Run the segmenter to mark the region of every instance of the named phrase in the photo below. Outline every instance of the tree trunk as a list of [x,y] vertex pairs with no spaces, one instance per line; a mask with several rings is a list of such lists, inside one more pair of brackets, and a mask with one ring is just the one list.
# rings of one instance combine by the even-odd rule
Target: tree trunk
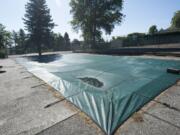
[[38,44],[38,55],[41,56],[42,54],[41,50],[41,46],[42,45]]
[[94,4],[93,17],[93,28],[92,26],[93,32],[93,37],[92,41],[93,45],[93,49],[97,48],[96,47],[96,11],[97,5],[96,0]]

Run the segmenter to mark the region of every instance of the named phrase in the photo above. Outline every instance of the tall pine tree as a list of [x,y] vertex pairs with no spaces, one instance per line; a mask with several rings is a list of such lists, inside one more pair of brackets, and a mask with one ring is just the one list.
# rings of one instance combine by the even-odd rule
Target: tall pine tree
[[26,13],[23,19],[26,28],[29,33],[30,40],[34,47],[36,47],[39,55],[40,57],[42,53],[42,48],[46,46],[49,42],[52,30],[53,29],[55,25],[53,22],[52,17],[51,17],[49,8],[47,7],[46,0],[29,0],[25,7],[26,9]]
[[70,50],[71,49],[70,40],[69,36],[67,32],[65,32],[64,37],[64,49],[66,50]]

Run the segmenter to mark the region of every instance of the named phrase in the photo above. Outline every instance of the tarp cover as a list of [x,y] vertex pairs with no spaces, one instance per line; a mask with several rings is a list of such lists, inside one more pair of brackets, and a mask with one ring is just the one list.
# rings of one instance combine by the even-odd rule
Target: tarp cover
[[111,56],[101,55],[79,54],[66,54],[62,55],[54,55],[44,56],[40,58],[36,57],[31,57],[21,58],[17,60],[23,65],[32,73],[43,80],[56,89],[61,92],[61,93],[66,99],[70,101],[88,115],[109,135],[113,134],[118,127],[130,116],[148,102],[158,95],[164,90],[174,84],[180,77],[179,75],[171,74],[166,72],[167,68],[180,68],[180,61],[172,60],[165,60],[145,58],[140,57],[124,56]]

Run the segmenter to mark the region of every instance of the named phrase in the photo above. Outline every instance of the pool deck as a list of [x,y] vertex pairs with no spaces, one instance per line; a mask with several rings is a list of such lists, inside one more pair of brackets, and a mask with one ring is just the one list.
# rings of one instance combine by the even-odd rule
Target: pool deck
[[[90,119],[83,113],[66,100],[53,104],[57,101],[63,99],[63,97],[51,87],[46,84],[41,80],[40,80],[27,71],[27,70],[20,65],[15,62],[14,57],[12,57],[4,60],[0,60],[0,64],[4,67],[0,70],[4,70],[7,72],[0,75],[0,135],[32,135],[36,134],[41,135],[105,135]],[[180,135],[180,82],[177,82],[177,84],[168,89],[156,98],[155,101],[152,101],[145,106],[138,112],[128,119],[117,131],[114,135],[152,135],[156,134],[161,135]],[[180,59],[180,58],[162,57],[160,58],[175,59]],[[46,106],[52,104],[47,109]],[[162,104],[162,103],[166,103],[166,106]]]

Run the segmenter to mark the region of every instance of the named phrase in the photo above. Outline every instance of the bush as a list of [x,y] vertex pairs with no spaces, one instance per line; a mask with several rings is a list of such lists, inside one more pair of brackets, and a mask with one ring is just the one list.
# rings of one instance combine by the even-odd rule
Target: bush
[[0,52],[0,58],[6,58],[7,56],[7,54],[5,50],[3,49],[1,49]]
[[110,48],[110,44],[108,43],[100,43],[96,45],[94,49],[95,50],[106,50]]

